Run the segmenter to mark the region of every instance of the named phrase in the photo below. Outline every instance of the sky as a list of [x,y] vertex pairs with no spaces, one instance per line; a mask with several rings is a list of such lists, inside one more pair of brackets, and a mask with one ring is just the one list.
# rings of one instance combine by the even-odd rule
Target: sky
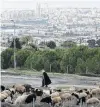
[[41,7],[46,7],[48,6],[49,8],[54,7],[59,7],[74,8],[99,8],[100,6],[100,0],[0,0],[1,4],[0,2],[1,6],[0,5],[1,10],[0,8],[1,11],[10,10],[23,10],[36,9],[36,7],[37,3],[41,4]]

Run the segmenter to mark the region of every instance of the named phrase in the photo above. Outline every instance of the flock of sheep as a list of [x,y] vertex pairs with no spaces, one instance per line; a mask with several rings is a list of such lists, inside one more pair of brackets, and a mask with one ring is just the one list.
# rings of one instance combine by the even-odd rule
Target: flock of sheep
[[[29,107],[36,107],[35,104],[36,102],[46,104],[49,106],[47,107],[100,107],[100,87],[92,89],[80,89],[80,90],[78,89],[71,91],[68,92],[68,91],[53,89],[40,89],[32,87],[30,84],[17,84],[12,86],[8,88],[4,87],[6,86],[1,85],[0,99],[1,103],[1,107],[20,107],[19,105],[27,104],[31,104],[33,105]],[[11,106],[8,106],[9,105]]]

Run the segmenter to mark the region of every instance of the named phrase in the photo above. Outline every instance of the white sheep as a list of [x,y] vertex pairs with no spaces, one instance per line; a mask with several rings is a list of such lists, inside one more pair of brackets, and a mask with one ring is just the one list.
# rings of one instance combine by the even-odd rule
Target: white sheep
[[0,93],[0,101],[4,100],[5,99],[10,96],[12,97],[12,91],[10,91],[10,88],[9,90],[5,90]]
[[59,92],[55,92],[50,95],[52,97],[50,98],[58,97],[59,96]]
[[59,93],[60,96],[63,101],[66,100],[66,101],[71,100],[71,94],[70,93],[66,93],[62,92],[64,93]]
[[13,104],[12,98],[9,96],[3,101],[5,102]]
[[98,98],[94,97],[91,98],[86,101],[87,107],[89,106],[93,106],[96,107],[99,103],[100,105],[100,100]]
[[28,95],[24,95],[20,96],[15,100],[14,105],[20,104],[24,104],[25,103],[25,99],[26,99]]
[[13,85],[13,89],[14,87],[16,91],[17,92],[21,94],[23,94],[26,90],[26,89],[23,85],[19,84],[15,84],[17,85]]
[[98,97],[96,98],[100,99],[100,88],[94,88],[96,89],[92,89],[91,93],[92,95],[92,97]]
[[0,101],[1,101],[7,98],[8,96],[8,94],[6,93],[0,93]]
[[48,89],[50,90],[43,89],[43,92],[44,94],[49,96],[50,95],[54,92],[53,89]]
[[75,92],[71,94],[76,97],[78,99],[77,104],[78,106],[81,102],[82,104],[86,102],[87,96],[88,95],[84,92],[80,93]]
[[51,98],[52,100],[52,105],[55,106],[55,104],[59,104],[60,107],[62,104],[62,100],[60,96],[58,96],[56,97]]
[[30,94],[26,95],[22,94],[24,95],[20,96],[15,100],[14,105],[21,104],[27,104],[32,102],[34,97],[34,100],[36,100],[36,95],[34,94]]

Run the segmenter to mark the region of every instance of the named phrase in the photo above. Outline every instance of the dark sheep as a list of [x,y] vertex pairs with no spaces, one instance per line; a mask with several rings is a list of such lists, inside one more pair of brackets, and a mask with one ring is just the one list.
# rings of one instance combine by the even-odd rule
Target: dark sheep
[[4,87],[2,84],[0,88],[1,92],[5,90],[5,85]]
[[43,91],[38,89],[37,88],[35,92],[37,96],[42,96],[43,95]]
[[24,95],[17,97],[17,98],[14,103],[14,105],[21,104],[27,104],[33,102],[33,97],[35,102],[36,100],[36,95],[34,94],[30,94],[28,95]]
[[[72,95],[76,97],[78,100],[76,105],[79,105],[82,101],[82,104],[86,102],[86,96],[85,98],[84,93],[82,93],[78,94],[80,93],[72,93]],[[80,97],[80,94],[84,94],[83,95],[83,96]]]
[[37,95],[35,96],[42,96],[43,94],[43,90],[38,89],[36,88],[32,88],[31,91],[33,93]]
[[42,98],[40,102],[42,102],[50,104],[51,103],[52,105],[52,101],[51,96],[47,96],[49,97]]
[[33,87],[29,84],[25,84],[23,85],[26,89],[26,92],[30,92],[32,88]]
[[25,104],[26,102],[27,104],[33,102],[33,97],[35,102],[36,100],[36,95],[34,94],[30,94],[30,96],[29,94],[25,100]]

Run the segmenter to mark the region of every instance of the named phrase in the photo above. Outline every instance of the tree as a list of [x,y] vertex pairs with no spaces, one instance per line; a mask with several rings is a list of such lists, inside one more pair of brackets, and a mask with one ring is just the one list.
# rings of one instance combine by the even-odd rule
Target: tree
[[99,38],[96,42],[99,47],[100,47],[100,40]]
[[27,45],[29,42],[29,41],[33,42],[33,38],[30,36],[25,36],[21,38],[21,41],[22,43]]
[[1,53],[1,67],[2,69],[6,69],[10,67],[11,56],[12,58],[14,51],[13,53],[13,49],[9,48],[7,49]]
[[47,47],[48,47],[52,49],[54,49],[56,47],[56,43],[54,41],[50,41],[48,42],[47,43]]
[[50,72],[50,63],[47,59],[45,63],[44,61],[44,69],[45,71]]
[[41,46],[45,46],[47,44],[45,43],[47,42],[43,41],[38,44]]
[[76,73],[86,73],[86,65],[84,60],[80,58],[77,59],[77,60]]
[[37,51],[38,49],[36,45],[32,43],[28,44],[34,49]]
[[88,42],[88,46],[93,48],[94,46],[95,48],[95,40],[93,39],[86,41]]
[[45,51],[44,55],[43,56],[44,69],[49,72],[51,71],[54,72],[59,72],[60,71],[60,67],[59,58],[61,58],[57,55],[56,51]]
[[88,68],[88,71],[91,73],[100,74],[100,53],[99,53],[94,56],[95,57],[89,58],[87,59],[86,64]]
[[17,66],[21,68],[22,67],[23,67],[25,62],[27,58],[31,53],[31,51],[27,50],[19,50],[16,54],[16,60]]
[[44,68],[43,60],[43,56],[37,53],[37,52],[32,54],[27,58],[28,59],[24,62],[26,63],[24,64],[26,68],[33,69],[40,70]]
[[60,45],[63,47],[71,48],[72,47],[76,46],[76,43],[72,41],[65,41]]
[[51,68],[52,72],[60,72],[60,65],[58,61],[57,60],[55,61],[51,64]]
[[[17,49],[21,49],[22,47],[21,48],[21,44],[18,37],[17,39],[16,37],[15,42],[16,46],[15,46]],[[11,43],[10,48],[14,48],[14,39],[13,40]]]
[[47,46],[45,41],[43,41],[39,43],[39,47],[41,48],[45,48]]
[[67,54],[66,52],[62,58],[61,62],[60,63],[61,71],[63,72],[67,72],[67,66],[69,66],[69,57],[68,52]]

